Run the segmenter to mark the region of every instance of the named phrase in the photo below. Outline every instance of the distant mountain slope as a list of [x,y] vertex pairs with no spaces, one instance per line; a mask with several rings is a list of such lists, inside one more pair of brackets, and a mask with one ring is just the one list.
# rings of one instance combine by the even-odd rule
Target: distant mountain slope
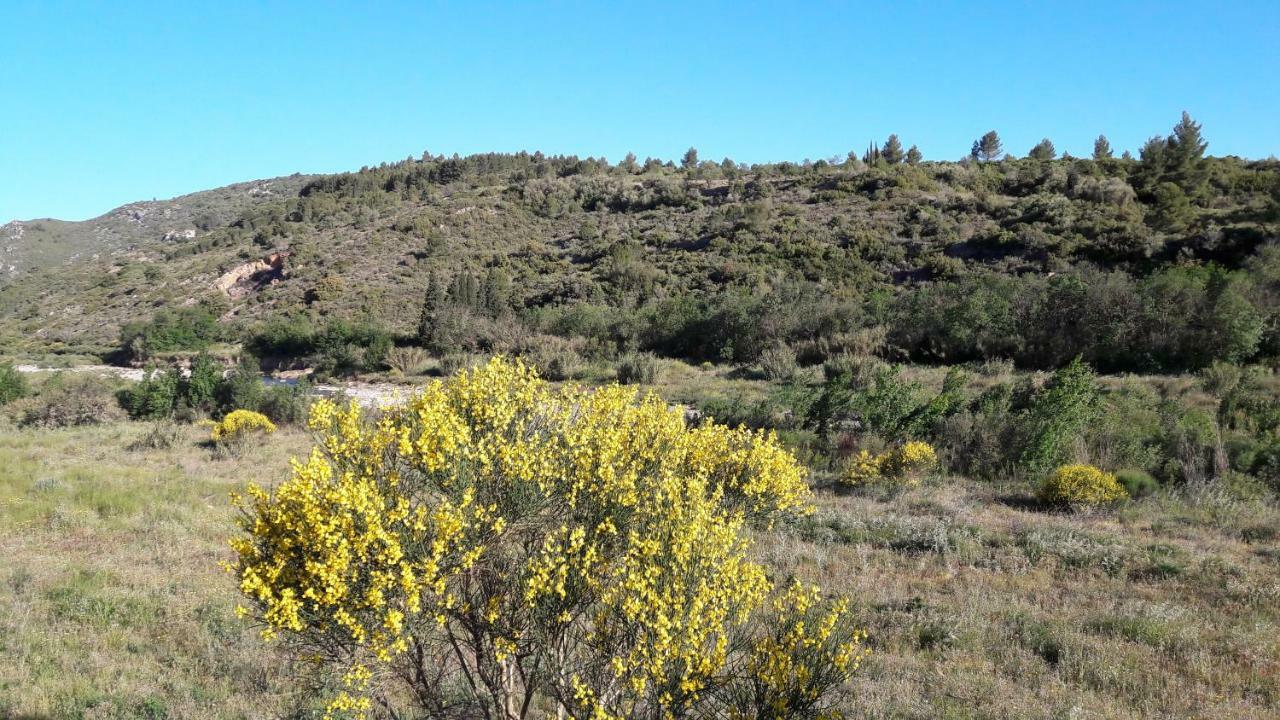
[[232,221],[250,207],[295,195],[310,176],[295,176],[241,183],[160,201],[145,201],[130,203],[91,220],[74,222],[46,219],[11,222],[0,227],[0,284],[33,271],[120,257],[178,240],[191,238]]
[[[109,350],[124,322],[145,318],[159,308],[206,303],[228,324],[245,324],[278,315],[369,318],[401,334],[415,330],[427,284],[499,270],[511,289],[504,301],[525,314],[573,305],[634,309],[672,298],[703,298],[726,292],[777,293],[773,303],[787,304],[789,293],[857,302],[869,314],[904,287],[977,275],[1045,276],[1094,267],[1139,276],[1176,263],[1211,262],[1237,267],[1276,237],[1280,204],[1280,163],[1229,158],[1194,159],[1194,171],[1127,159],[1007,159],[996,162],[888,163],[881,159],[743,166],[730,163],[633,163],[523,153],[452,158],[429,156],[349,173],[245,183],[163,202],[131,204],[85,224],[38,221],[5,226],[0,287],[0,341],[24,350]],[[578,318],[573,322],[621,322],[616,318]]]

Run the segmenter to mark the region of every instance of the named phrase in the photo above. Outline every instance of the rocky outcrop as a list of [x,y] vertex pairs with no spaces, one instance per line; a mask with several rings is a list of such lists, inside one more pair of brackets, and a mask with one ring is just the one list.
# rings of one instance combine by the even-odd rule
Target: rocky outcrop
[[277,283],[287,275],[286,267],[287,251],[271,254],[259,260],[236,266],[218,278],[214,283],[214,288],[234,299],[242,298],[266,286]]

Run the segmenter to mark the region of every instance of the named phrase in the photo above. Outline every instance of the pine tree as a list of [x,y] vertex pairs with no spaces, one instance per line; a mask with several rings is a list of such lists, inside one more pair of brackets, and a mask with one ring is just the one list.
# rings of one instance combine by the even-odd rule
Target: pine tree
[[881,155],[885,161],[892,165],[900,163],[904,160],[905,156],[902,146],[896,134],[890,134],[887,139],[881,151]]
[[1102,160],[1111,159],[1113,155],[1112,149],[1108,140],[1105,135],[1099,135],[1094,144],[1093,155],[1093,160]]
[[1185,164],[1202,160],[1208,144],[1202,137],[1200,124],[1195,122],[1185,110],[1178,124],[1174,126],[1172,135],[1168,139],[1168,145],[1170,150],[1171,164]]
[[1185,110],[1178,124],[1174,126],[1172,134],[1166,139],[1165,166],[1166,179],[1173,181],[1189,196],[1194,197],[1200,195],[1207,178],[1204,154],[1208,144],[1202,137],[1200,124],[1195,122]]
[[920,150],[914,145],[912,145],[907,152],[905,159],[908,164],[913,165],[919,164],[924,159]]
[[1166,172],[1168,155],[1168,144],[1166,139],[1159,136],[1153,136],[1146,141],[1140,149],[1138,166],[1131,173],[1130,180],[1137,192],[1141,194],[1148,194],[1154,191],[1155,187],[1161,182]]
[[634,173],[637,168],[637,159],[634,153],[628,152],[624,159],[620,164],[619,167],[629,173]]
[[973,144],[971,154],[974,159],[987,162],[997,159],[1003,154],[1003,148],[999,137],[996,131],[993,130],[986,133]]
[[698,152],[695,147],[690,147],[686,152],[681,161],[682,168],[689,169],[696,168],[699,161],[698,156]]
[[1028,157],[1035,160],[1046,161],[1054,159],[1057,155],[1055,147],[1050,139],[1044,138],[1029,151]]

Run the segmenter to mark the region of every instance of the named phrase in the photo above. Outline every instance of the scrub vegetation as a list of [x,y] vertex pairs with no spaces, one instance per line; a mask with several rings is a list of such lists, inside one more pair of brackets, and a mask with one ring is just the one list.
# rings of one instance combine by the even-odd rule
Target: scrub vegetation
[[[1089,159],[1059,155],[1048,138],[1015,159],[992,130],[959,162],[929,160],[895,136],[844,158],[748,166],[686,154],[679,163],[516,154],[413,158],[338,175],[278,179],[147,205],[85,223],[24,223],[13,271],[0,281],[0,491],[0,718],[488,717],[1258,718],[1280,713],[1280,164],[1209,155],[1199,125],[1185,114],[1172,130],[1117,158],[1102,136]],[[363,380],[397,385],[401,402],[369,408],[316,394]],[[143,369],[136,383],[79,371],[22,373],[17,364],[81,365],[92,359]]]

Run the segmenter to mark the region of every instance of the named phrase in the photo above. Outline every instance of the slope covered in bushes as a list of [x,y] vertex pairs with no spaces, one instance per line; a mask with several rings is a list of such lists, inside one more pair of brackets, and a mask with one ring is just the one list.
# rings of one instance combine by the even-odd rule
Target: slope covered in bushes
[[[230,221],[161,242],[139,242],[127,257],[115,255],[20,275],[0,288],[0,335],[26,351],[118,348],[120,326],[176,305],[204,305],[232,339],[241,339],[266,321],[308,323],[319,333],[332,320],[368,322],[387,334],[437,350],[521,351],[542,335],[565,335],[587,353],[615,355],[636,350],[713,362],[751,362],[771,347],[787,345],[804,365],[858,349],[872,337],[883,355],[935,363],[1007,357],[1026,367],[1055,368],[1078,355],[1102,370],[1173,370],[1199,368],[1215,360],[1250,361],[1279,353],[1280,257],[1272,247],[1280,222],[1280,163],[1207,156],[1198,126],[1186,116],[1167,137],[1152,138],[1136,158],[1116,158],[1103,146],[1094,158],[1049,157],[1043,147],[1026,158],[983,161],[983,152],[959,162],[935,162],[872,147],[863,157],[750,166],[700,160],[690,152],[681,164],[519,154],[421,158],[308,180],[296,193],[255,204]],[[219,274],[276,251],[288,254],[282,275],[233,298],[212,286]]]

